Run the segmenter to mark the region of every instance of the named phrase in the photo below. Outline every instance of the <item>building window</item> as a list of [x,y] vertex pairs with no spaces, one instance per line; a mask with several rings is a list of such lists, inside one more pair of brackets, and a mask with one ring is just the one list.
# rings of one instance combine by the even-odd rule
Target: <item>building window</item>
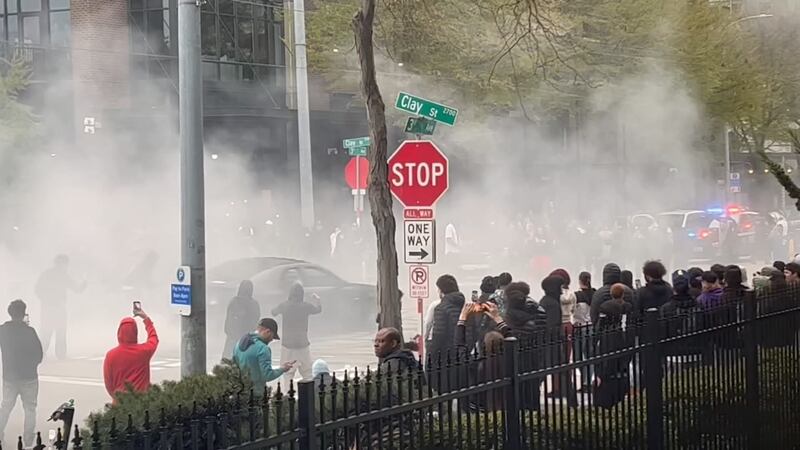
[[[202,54],[205,60],[204,67],[204,78],[214,80],[246,79],[251,80],[264,78],[277,69],[268,66],[279,66],[285,63],[282,46],[283,30],[283,2],[279,0],[208,0],[202,7],[201,25],[202,31]],[[219,62],[208,61],[213,59]]]
[[0,4],[6,13],[4,16],[0,14],[0,39],[15,43],[20,43],[30,45],[37,45],[48,44],[56,46],[69,46],[70,32],[69,0],[0,0]]

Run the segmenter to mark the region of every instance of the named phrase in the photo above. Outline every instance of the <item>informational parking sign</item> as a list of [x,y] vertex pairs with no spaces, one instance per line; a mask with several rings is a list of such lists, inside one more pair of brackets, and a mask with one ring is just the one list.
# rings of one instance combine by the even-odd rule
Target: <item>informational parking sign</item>
[[173,309],[183,316],[189,316],[191,313],[192,295],[191,276],[191,269],[187,266],[179,266],[176,271],[171,286],[171,300],[170,304]]
[[410,297],[413,298],[424,299],[429,297],[429,272],[427,266],[411,266],[409,269],[409,287]]

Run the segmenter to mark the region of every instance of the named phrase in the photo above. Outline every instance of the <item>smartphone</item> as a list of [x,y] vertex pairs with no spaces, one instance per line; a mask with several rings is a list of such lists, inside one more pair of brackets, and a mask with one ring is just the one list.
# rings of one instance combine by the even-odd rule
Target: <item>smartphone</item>
[[472,293],[472,300],[473,302],[478,300],[479,297],[478,290],[473,290]]
[[141,311],[141,302],[139,301],[133,301],[133,310],[134,316],[137,312]]
[[635,287],[636,289],[640,289],[642,286],[641,281],[640,279],[636,279],[635,282]]

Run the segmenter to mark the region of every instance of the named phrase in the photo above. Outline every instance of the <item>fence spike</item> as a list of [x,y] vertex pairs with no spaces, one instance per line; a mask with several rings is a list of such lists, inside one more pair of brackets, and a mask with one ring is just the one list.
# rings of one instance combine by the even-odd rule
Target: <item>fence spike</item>
[[128,418],[126,430],[127,433],[130,434],[133,432],[133,418],[132,414],[128,413]]
[[101,440],[99,430],[99,424],[98,420],[93,421],[92,443],[92,449],[96,449],[100,448],[101,444]]
[[192,417],[196,416],[197,414],[198,409],[197,408],[197,402],[198,401],[194,400],[192,406]]
[[23,442],[22,440],[22,436],[20,436],[18,437],[17,448],[19,450],[23,450],[24,448]]
[[111,421],[111,427],[110,425],[109,435],[112,440],[115,440],[117,435],[116,424],[116,417],[112,416]]
[[73,448],[73,450],[82,450],[83,439],[81,437],[79,428],[77,424],[75,424],[74,427],[74,436],[72,440]]
[[255,407],[255,397],[254,390],[255,389],[251,388],[249,393],[249,397],[248,406],[251,408]]
[[159,426],[163,428],[164,427],[166,427],[166,416],[165,409],[163,406],[160,410]]
[[150,421],[150,415],[149,410],[145,410],[145,415],[143,425],[143,427],[145,431],[150,431],[151,426]]

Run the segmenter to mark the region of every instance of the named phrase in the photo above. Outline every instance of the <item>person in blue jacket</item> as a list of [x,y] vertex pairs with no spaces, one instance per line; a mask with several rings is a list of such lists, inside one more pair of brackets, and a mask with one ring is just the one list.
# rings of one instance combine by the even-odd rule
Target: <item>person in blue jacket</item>
[[[240,369],[248,374],[254,386],[254,393],[261,396],[264,392],[266,383],[276,379],[293,367],[295,361],[288,361],[275,370],[272,366],[272,356],[269,344],[272,340],[279,340],[277,321],[271,318],[264,318],[259,321],[256,331],[243,335],[233,350],[233,359]],[[288,391],[288,385],[281,390]]]

